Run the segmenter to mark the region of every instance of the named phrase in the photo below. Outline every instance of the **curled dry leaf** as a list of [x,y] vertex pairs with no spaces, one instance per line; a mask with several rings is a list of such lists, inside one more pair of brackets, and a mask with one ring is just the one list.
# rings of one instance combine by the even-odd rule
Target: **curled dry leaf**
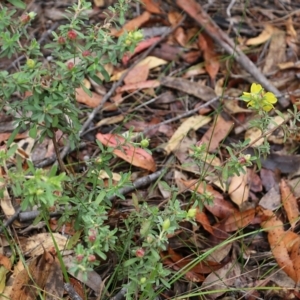
[[103,145],[114,148],[113,153],[124,160],[133,165],[154,172],[156,169],[156,164],[152,156],[142,148],[135,147],[129,143],[121,136],[114,134],[105,134],[97,133],[96,137]]
[[20,272],[15,279],[10,297],[11,300],[35,300],[39,292],[39,291],[43,290],[48,279],[50,272],[51,274],[51,269],[55,261],[54,257],[51,252],[44,251],[44,253],[34,259],[29,263],[28,267]]
[[284,179],[282,179],[280,185],[281,197],[284,209],[285,209],[289,222],[292,228],[293,229],[294,229],[299,218],[299,210],[297,200],[288,184],[287,183]]
[[231,179],[231,181],[228,189],[228,193],[232,201],[235,203],[240,207],[248,200],[249,196],[249,195],[248,173],[246,167],[243,168],[245,173],[240,173],[240,175],[234,175]]
[[282,268],[287,275],[297,283],[298,281],[298,277],[294,268],[294,264],[289,255],[288,250],[284,241],[285,232],[284,230],[282,221],[279,220],[272,211],[266,210],[262,210],[263,215],[265,219],[261,224],[262,228],[264,228],[268,233],[268,240],[274,257],[278,264],[280,268]]
[[272,34],[275,29],[274,27],[267,23],[264,29],[257,37],[251,38],[247,40],[246,45],[250,46],[255,45],[261,44],[265,42],[269,39],[271,38]]

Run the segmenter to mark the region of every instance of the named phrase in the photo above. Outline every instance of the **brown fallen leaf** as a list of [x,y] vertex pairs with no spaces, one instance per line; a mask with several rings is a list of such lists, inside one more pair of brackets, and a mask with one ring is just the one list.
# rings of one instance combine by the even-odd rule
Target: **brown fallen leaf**
[[265,42],[269,39],[271,38],[272,34],[275,29],[272,25],[268,24],[266,24],[264,30],[256,37],[248,39],[246,43],[247,46],[257,45],[261,44]]
[[183,138],[187,135],[190,130],[196,130],[209,123],[211,119],[210,117],[198,115],[199,116],[192,116],[186,119],[178,128],[173,135],[164,148],[167,154],[176,151],[176,150],[178,146],[181,142]]
[[211,152],[215,150],[216,150],[219,145],[220,142],[224,140],[231,130],[234,124],[232,121],[228,121],[224,119],[221,115],[218,115],[216,120],[205,133],[201,139],[198,143],[204,144],[208,145],[208,151]]
[[94,92],[90,92],[92,93],[92,96],[90,96],[81,88],[77,88],[76,91],[76,101],[77,101],[86,105],[93,108],[97,107],[100,103],[103,97],[103,96],[98,94]]
[[294,268],[294,265],[290,257],[285,243],[283,238],[285,234],[282,221],[279,220],[272,211],[268,210],[263,210],[262,208],[262,213],[265,219],[261,224],[262,228],[268,232],[268,239],[271,249],[272,253],[280,268],[282,268],[287,275],[297,283],[298,279],[297,275]]
[[19,273],[15,279],[10,297],[11,300],[35,300],[39,292],[43,290],[48,279],[52,267],[54,263],[55,259],[52,253],[44,251],[44,253],[34,259],[29,263],[28,268],[26,268]]
[[227,232],[233,232],[237,230],[245,227],[251,223],[255,216],[255,209],[250,209],[243,212],[236,212],[229,216],[227,220],[220,226],[219,225],[219,229],[223,230]]
[[126,77],[124,79],[124,83],[127,85],[134,84],[140,82],[146,81],[148,77],[149,73],[149,67],[146,63],[145,65],[139,65],[135,66],[132,70],[130,70]]
[[155,88],[160,86],[160,82],[157,80],[149,80],[147,81],[143,81],[136,83],[129,84],[121,87],[117,89],[117,92],[120,93],[122,92],[134,90],[134,91],[140,89],[144,89]]
[[0,254],[0,265],[1,265],[6,269],[9,271],[11,270],[12,264],[10,259],[6,256],[2,254]]
[[148,11],[144,11],[142,14],[137,17],[132,19],[124,25],[122,29],[114,34],[114,35],[118,37],[122,35],[123,33],[127,31],[127,32],[135,30],[139,28],[150,19],[151,15]]
[[248,175],[247,168],[243,166],[244,173],[241,172],[240,175],[236,175],[232,176],[229,186],[228,191],[228,193],[232,201],[238,205],[241,209],[249,197],[249,192]]
[[201,99],[205,101],[208,101],[216,97],[216,95],[213,89],[209,87],[196,82],[192,82],[186,79],[171,77],[162,77],[160,80],[161,84],[168,87],[173,88],[194,96]]
[[129,143],[125,141],[124,137],[114,134],[105,134],[97,133],[96,137],[103,145],[114,148],[113,153],[117,156],[123,159],[129,163],[135,166],[154,172],[156,169],[156,164],[152,156],[142,148],[135,147]]
[[207,34],[203,33],[200,33],[198,37],[198,43],[200,48],[203,52],[203,56],[205,61],[205,68],[207,72],[212,80],[216,80],[215,79],[220,67],[219,61],[216,53],[214,49],[214,44],[212,40]]
[[286,45],[285,41],[286,37],[286,33],[284,31],[276,29],[272,33],[272,35],[268,53],[267,54],[264,67],[263,68],[263,74],[265,74],[273,71],[277,69],[277,64],[281,63],[286,61]]
[[156,14],[160,14],[162,13],[160,9],[161,5],[159,0],[159,3],[158,1],[148,0],[144,0],[140,1],[144,4],[146,10],[150,12],[151,13]]
[[297,200],[292,191],[290,187],[284,179],[282,179],[280,185],[281,197],[284,209],[285,209],[288,219],[292,229],[294,229],[298,220],[299,220],[299,210]]
[[211,186],[207,184],[207,185],[204,186],[203,182],[199,184],[197,181],[193,180],[186,180],[180,179],[180,180],[186,187],[187,188],[200,194],[203,194],[205,191],[213,197],[212,203],[207,203],[205,200],[204,204],[205,208],[217,217],[223,219],[227,217],[235,212],[239,212],[238,211],[230,202],[225,200],[222,195]]
[[204,229],[213,235],[214,235],[214,232],[209,221],[207,216],[204,212],[199,210],[199,208],[197,208],[195,218],[196,221],[202,225]]
[[215,299],[219,297],[224,294],[228,287],[234,285],[235,281],[240,277],[241,273],[241,269],[239,265],[236,260],[234,262],[230,262],[218,270],[208,275],[202,284],[202,288],[206,290],[211,291],[211,293],[209,293],[209,299]]

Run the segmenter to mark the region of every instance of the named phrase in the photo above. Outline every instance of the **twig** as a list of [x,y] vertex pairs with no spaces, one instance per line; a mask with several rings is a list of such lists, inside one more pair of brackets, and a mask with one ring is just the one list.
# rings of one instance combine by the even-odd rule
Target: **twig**
[[[32,220],[39,216],[39,215],[41,212],[42,211],[35,210],[34,211],[30,211],[22,212],[19,213],[19,218],[20,222],[27,222]],[[60,212],[52,212],[49,214],[50,218],[54,217],[58,217],[62,215],[64,213]]]
[[230,55],[248,72],[267,90],[275,94],[278,98],[279,103],[285,108],[290,104],[287,99],[283,97],[278,89],[272,85],[256,66],[239,48],[229,37],[228,35],[221,30],[218,26],[202,8],[200,4],[197,3],[193,0],[177,0],[176,2],[178,6],[189,14],[197,23],[201,25],[207,34],[216,42],[225,49],[226,52]]
[[111,300],[120,300],[124,299],[126,292],[127,294],[127,290],[126,288],[122,288],[115,296],[110,299]]
[[64,287],[65,291],[70,295],[68,296],[72,299],[70,300],[82,300],[82,299],[77,293],[73,287],[70,283],[64,283]]
[[11,225],[17,218],[18,220],[19,213],[20,215],[21,208],[19,207],[15,212],[9,219],[4,222],[0,228],[0,233],[2,233],[4,229]]
[[61,172],[66,172],[64,173],[68,174],[68,171],[64,164],[62,159],[60,155],[59,147],[57,143],[56,138],[55,130],[52,130],[53,137],[52,140],[56,156]]

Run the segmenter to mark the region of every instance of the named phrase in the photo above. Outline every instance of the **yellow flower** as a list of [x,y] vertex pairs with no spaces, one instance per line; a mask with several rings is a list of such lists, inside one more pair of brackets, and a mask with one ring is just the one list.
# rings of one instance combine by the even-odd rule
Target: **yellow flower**
[[243,92],[243,95],[239,98],[249,103],[246,105],[249,106],[255,109],[262,109],[267,112],[274,108],[273,104],[277,103],[277,99],[273,93],[269,92],[265,93],[263,88],[260,84],[254,83],[253,82],[250,89],[250,93],[246,92]]
[[274,109],[273,103],[274,105],[277,101],[277,99],[273,93],[269,92],[265,93],[267,94],[264,94],[262,101],[262,106],[263,110],[267,111],[267,112],[271,110],[273,107]]

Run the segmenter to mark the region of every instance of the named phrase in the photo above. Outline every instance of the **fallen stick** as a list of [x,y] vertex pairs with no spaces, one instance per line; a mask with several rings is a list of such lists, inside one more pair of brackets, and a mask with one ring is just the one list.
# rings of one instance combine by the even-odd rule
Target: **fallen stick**
[[274,93],[278,97],[278,101],[283,108],[287,107],[290,103],[286,98],[282,96],[279,90],[271,84],[268,80],[260,71],[255,65],[239,48],[229,37],[226,33],[221,30],[218,26],[202,8],[200,4],[197,3],[193,0],[176,0],[177,5],[183,10],[198,23],[211,38],[222,47],[224,48],[226,52],[234,58],[246,71],[252,75],[255,80],[259,83],[268,91]]

